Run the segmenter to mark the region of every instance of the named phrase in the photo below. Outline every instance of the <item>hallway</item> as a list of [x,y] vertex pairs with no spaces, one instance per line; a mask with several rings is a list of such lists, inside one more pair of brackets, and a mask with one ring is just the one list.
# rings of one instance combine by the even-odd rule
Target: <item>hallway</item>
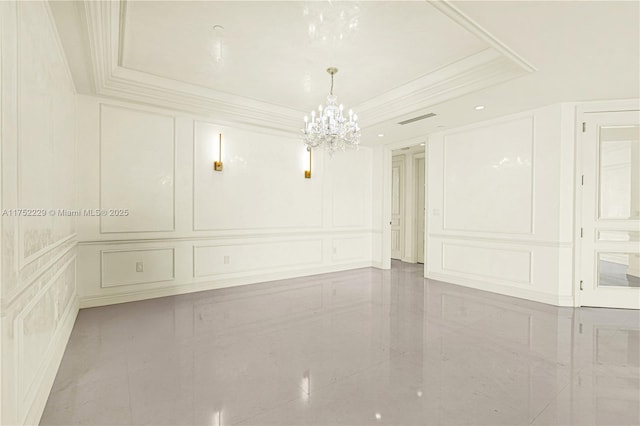
[[391,271],[369,268],[81,310],[40,424],[205,424],[209,425],[328,424],[639,424],[640,311],[556,307],[423,279],[423,266],[393,261]]

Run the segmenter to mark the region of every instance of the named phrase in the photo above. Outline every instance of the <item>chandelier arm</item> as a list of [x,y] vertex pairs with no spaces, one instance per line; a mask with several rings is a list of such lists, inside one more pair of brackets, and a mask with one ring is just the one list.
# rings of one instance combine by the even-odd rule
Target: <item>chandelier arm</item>
[[311,114],[311,123],[305,116],[305,127],[303,130],[303,139],[308,148],[317,148],[322,146],[328,151],[330,155],[339,149],[343,151],[347,148],[357,148],[360,141],[361,132],[357,122],[357,115],[350,110],[348,121],[342,114],[343,109],[342,105],[337,105],[337,98],[333,95],[334,81],[334,76],[338,70],[334,67],[330,67],[326,70],[331,76],[330,94],[327,98],[326,108],[319,107],[320,113],[316,120],[313,110]]

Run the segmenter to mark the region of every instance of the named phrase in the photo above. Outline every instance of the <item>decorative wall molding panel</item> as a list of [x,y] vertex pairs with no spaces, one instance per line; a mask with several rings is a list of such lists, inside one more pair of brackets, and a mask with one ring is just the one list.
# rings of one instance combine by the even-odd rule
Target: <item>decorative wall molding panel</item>
[[498,282],[505,281],[514,283],[531,284],[532,280],[532,252],[528,250],[512,250],[498,249],[494,247],[489,248],[475,245],[465,245],[458,243],[442,243],[442,271],[449,273],[484,277]]
[[0,202],[3,210],[33,209],[34,215],[2,214],[2,262],[0,284],[1,363],[0,424],[38,424],[78,311],[75,264],[77,238],[75,217],[57,213],[58,209],[75,209],[76,165],[75,156],[76,94],[48,2],[41,1],[0,3],[1,74],[2,153],[1,166],[2,198]]
[[18,383],[18,413],[21,418],[26,418],[40,390],[40,386],[50,367],[49,362],[54,356],[54,352],[60,349],[57,339],[61,339],[66,343],[66,337],[60,335],[63,324],[69,317],[76,318],[72,310],[77,309],[75,281],[75,259],[72,257],[52,275],[49,271],[43,279],[44,284],[36,295],[14,319],[14,334],[16,338],[16,348],[15,357],[17,361]]
[[114,250],[110,251],[106,250],[101,251],[101,267],[100,286],[104,288],[137,284],[146,283],[153,283],[167,281],[173,281],[175,278],[175,253],[173,248],[147,250],[143,249],[133,250]]
[[336,262],[355,261],[362,261],[366,262],[369,261],[371,254],[371,242],[369,237],[353,237],[349,238],[334,238],[332,245],[332,261]]
[[[50,11],[39,4],[30,6],[17,4],[15,13],[18,17],[16,22],[15,67],[17,86],[17,109],[16,114],[17,128],[16,163],[9,166],[10,171],[17,166],[17,177],[16,206],[44,211],[72,206],[74,202],[74,190],[72,186],[60,185],[59,182],[73,182],[74,167],[59,167],[59,165],[68,164],[75,154],[75,139],[68,134],[75,126],[75,89],[58,38],[54,23],[50,21],[38,31],[33,30],[39,19],[50,19]],[[72,217],[39,214],[35,216],[18,218],[19,238],[19,263],[21,267],[42,255],[67,239],[72,238],[75,231],[75,223]],[[50,41],[43,43],[41,37],[47,37]]]
[[364,226],[371,227],[371,221],[368,214],[370,210],[373,187],[370,178],[373,172],[371,150],[360,149],[356,151],[349,151],[337,154],[332,158],[327,158],[324,162],[324,177],[331,183],[327,186],[331,189],[331,226],[335,229],[350,229]]
[[273,269],[288,269],[295,268],[299,269],[307,266],[322,263],[323,245],[323,240],[282,241],[242,244],[193,245],[193,265],[194,277],[198,278],[244,272],[267,271]]
[[428,237],[426,277],[557,305],[573,305],[573,270],[572,265],[573,237],[570,231],[573,227],[573,132],[574,113],[571,106],[561,104],[431,135],[429,139],[428,173]]
[[[205,238],[156,241],[141,240],[124,242],[112,241],[81,243],[78,247],[78,274],[82,279],[79,291],[81,308],[142,299],[267,281],[271,280],[307,276],[322,273],[371,266],[371,233],[367,231],[347,233],[316,233],[279,237],[224,238],[210,239]],[[136,272],[136,267],[142,261],[143,272]]]
[[100,216],[100,233],[150,232],[174,231],[175,199],[174,195],[175,169],[175,121],[174,117],[141,110],[120,107],[107,104],[100,104],[100,127],[100,210],[107,213]]
[[[471,130],[449,133],[444,136],[444,186],[443,229],[470,232],[497,232],[503,234],[531,234],[533,230],[533,196],[534,168],[533,163],[534,121],[533,117],[523,117],[515,120],[485,127],[475,127]],[[483,214],[470,214],[468,213],[482,210]],[[465,157],[473,161],[460,161]]]
[[[314,156],[312,179],[303,178],[309,156],[299,140],[245,126],[222,125],[199,116],[185,115],[161,109],[83,96],[79,100],[78,138],[84,142],[77,147],[86,172],[78,183],[79,205],[88,208],[97,205],[107,209],[105,198],[130,212],[127,216],[95,217],[78,217],[78,266],[80,306],[85,307],[314,274],[371,265],[372,218],[368,212],[372,203],[373,185],[369,177],[373,173],[371,149],[365,147],[330,159],[321,152]],[[223,134],[222,157],[224,168],[221,172],[213,170],[219,134]]]
[[[193,231],[228,231],[258,229],[305,229],[322,227],[325,177],[323,170],[324,159],[321,152],[314,156],[312,179],[302,179],[306,167],[308,155],[298,139],[264,134],[259,135],[251,131],[194,120],[193,133]],[[223,146],[222,151],[224,170],[220,173],[212,173],[212,165],[218,155],[218,134],[223,134]],[[355,172],[349,171],[350,176],[356,176]],[[362,219],[357,223],[362,226]]]

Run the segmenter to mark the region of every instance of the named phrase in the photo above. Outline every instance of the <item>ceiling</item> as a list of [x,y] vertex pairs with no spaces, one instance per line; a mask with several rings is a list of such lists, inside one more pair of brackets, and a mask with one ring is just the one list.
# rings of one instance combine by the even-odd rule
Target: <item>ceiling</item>
[[[128,68],[303,111],[316,107],[328,94],[330,80],[325,68],[333,65],[339,69],[335,83],[336,93],[351,105],[356,105],[429,73],[487,48],[483,42],[426,2],[409,2],[399,5],[387,2],[338,3],[320,2],[284,2],[128,2],[126,8],[122,49],[122,66]],[[222,42],[222,52],[216,51],[220,38]],[[213,30],[214,25],[221,25],[225,30]]]
[[[52,9],[78,91],[180,109],[230,122],[245,123],[298,133],[303,115],[323,101],[329,89],[328,65],[339,67],[334,86],[340,101],[357,112],[363,126],[363,143],[370,145],[424,137],[430,132],[558,102],[640,97],[640,2],[513,1],[429,2],[340,2],[318,1],[309,2],[125,1],[121,2],[52,2]],[[397,122],[433,111],[437,116],[403,126]],[[479,103],[486,107],[479,112],[473,108]]]

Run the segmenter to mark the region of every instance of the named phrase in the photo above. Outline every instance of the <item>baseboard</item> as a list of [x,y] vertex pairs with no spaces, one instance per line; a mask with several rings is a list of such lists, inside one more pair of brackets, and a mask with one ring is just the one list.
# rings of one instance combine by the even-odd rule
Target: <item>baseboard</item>
[[78,313],[79,307],[79,300],[76,298],[58,329],[54,338],[56,345],[52,352],[47,366],[41,380],[32,404],[28,409],[24,424],[27,425],[38,425],[44,411],[51,390],[60,365]]
[[224,288],[302,277],[326,273],[336,272],[374,266],[372,261],[359,261],[361,262],[327,265],[310,268],[273,272],[259,272],[246,276],[213,280],[198,282],[190,282],[136,291],[124,291],[120,293],[80,297],[80,309],[102,306],[177,295]]
[[424,277],[431,279],[462,286],[513,297],[547,304],[557,306],[570,307],[574,306],[573,296],[567,296],[550,294],[520,287],[503,285],[492,282],[459,277],[453,275],[430,272]]
[[372,267],[379,269],[385,269],[382,262],[380,261],[373,261],[371,264]]

